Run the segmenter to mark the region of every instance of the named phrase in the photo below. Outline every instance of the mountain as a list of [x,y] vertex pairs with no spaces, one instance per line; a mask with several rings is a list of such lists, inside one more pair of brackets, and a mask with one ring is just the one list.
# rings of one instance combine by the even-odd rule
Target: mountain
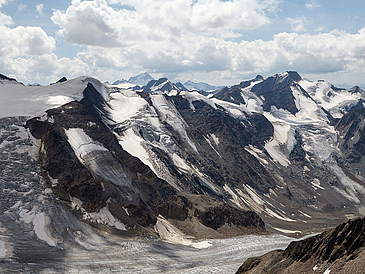
[[181,91],[190,91],[180,82],[178,82],[173,84]]
[[116,80],[115,83],[114,81],[112,85],[116,85],[129,83],[129,81],[124,79],[120,80]]
[[285,273],[334,273],[338,274],[343,273],[364,273],[365,268],[363,262],[365,255],[365,218],[352,220],[340,225],[333,229],[316,236],[305,239],[306,240],[292,242],[284,251],[278,250],[269,253],[262,256],[248,259],[235,274],[251,273],[249,274],[270,273],[274,274]]
[[172,95],[177,95],[182,91],[188,91],[181,83],[177,83],[175,84],[171,82],[166,78],[161,78],[157,80],[152,80],[145,86],[141,88],[137,86],[133,89],[136,90],[141,90],[144,92],[156,94],[167,94],[171,96]]
[[267,78],[261,76],[221,90],[207,97],[195,91],[188,92],[165,78],[149,81],[146,86],[127,89],[108,85],[90,77],[81,77],[52,85],[28,87],[9,79],[1,80],[0,136],[1,168],[4,182],[0,219],[0,224],[9,234],[9,240],[15,247],[16,257],[27,256],[20,252],[24,237],[36,246],[44,245],[52,252],[68,243],[72,246],[80,240],[77,231],[88,231],[80,228],[85,223],[101,231],[129,237],[161,238],[173,243],[192,245],[192,238],[226,238],[245,234],[275,232],[299,237],[333,227],[351,217],[361,216],[365,203],[363,136],[364,132],[364,96],[361,90],[348,90],[337,88],[323,80],[312,82],[302,78],[297,72],[284,72]]
[[136,76],[130,77],[128,81],[130,83],[138,85],[145,85],[149,83],[151,81],[155,79],[148,73],[146,72],[144,73],[142,73]]
[[207,84],[209,83],[199,82],[193,82],[189,80],[183,84],[188,90],[193,91],[191,90],[204,91],[209,91],[216,90],[224,87],[220,86],[214,86]]
[[142,73],[135,76],[130,77],[128,80],[123,79],[119,80],[116,80],[112,85],[123,87],[127,87],[126,88],[135,86],[137,85],[142,86],[146,85],[151,81],[155,79],[146,72],[144,73]]

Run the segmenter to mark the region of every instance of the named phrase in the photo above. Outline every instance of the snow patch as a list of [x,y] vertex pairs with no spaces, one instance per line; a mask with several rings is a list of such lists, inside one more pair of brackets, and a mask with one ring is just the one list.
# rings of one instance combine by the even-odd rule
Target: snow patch
[[255,157],[260,163],[264,165],[268,165],[268,161],[267,161],[260,156],[260,155],[264,155],[262,151],[260,149],[256,148],[252,145],[249,145],[245,147],[245,150]]
[[274,229],[280,232],[287,234],[295,234],[299,233],[301,234],[302,232],[298,230],[290,230],[282,229],[274,227],[273,227]]
[[93,222],[100,224],[107,225],[111,227],[114,227],[120,230],[127,230],[126,226],[114,217],[109,210],[107,206],[99,210],[99,212],[95,212],[91,213],[84,212],[83,217],[83,219],[92,221]]
[[312,217],[311,216],[307,214],[302,211],[298,210],[299,213],[306,217],[311,219]]
[[84,157],[89,153],[92,151],[97,151],[95,150],[104,151],[108,151],[107,149],[100,144],[99,144],[91,138],[85,133],[83,129],[79,128],[69,128],[68,130],[64,130],[68,138],[68,140],[76,155],[82,163],[83,161],[84,163]]
[[[181,137],[185,142],[189,144],[191,148],[198,152],[198,151],[195,145],[190,139],[187,134],[186,129],[188,126],[187,124],[181,116],[178,111],[172,103],[168,102],[164,96],[162,95],[150,95],[151,99],[153,103],[153,104],[159,112],[160,112],[162,121],[164,121],[168,123]],[[207,98],[205,97],[208,100]]]
[[325,188],[321,186],[321,185],[320,181],[316,178],[310,183],[316,188],[320,188],[319,189],[325,190]]
[[280,150],[279,143],[276,139],[272,139],[272,140],[268,142],[265,144],[265,148],[268,153],[274,161],[285,167],[289,166],[290,164],[290,162],[286,157]]
[[34,227],[33,229],[37,237],[41,240],[45,241],[48,245],[52,246],[56,246],[58,242],[58,240],[52,237],[48,227],[50,220],[48,216],[43,212],[37,212],[35,207],[30,211],[29,211],[25,209],[21,209],[19,213],[20,219],[22,221],[26,223],[32,223]]
[[192,238],[187,236],[181,231],[166,220],[163,216],[159,215],[157,218],[156,226],[155,224],[154,228],[155,230],[159,235],[162,239],[170,243],[194,247],[194,248],[199,249],[203,249],[208,248],[213,245],[211,241],[209,241],[193,242]]

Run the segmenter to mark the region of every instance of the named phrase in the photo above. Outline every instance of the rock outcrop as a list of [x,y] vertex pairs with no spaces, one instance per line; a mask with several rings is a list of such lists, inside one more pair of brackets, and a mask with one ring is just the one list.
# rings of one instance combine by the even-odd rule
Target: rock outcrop
[[237,274],[241,274],[245,273],[249,274],[269,273],[273,274],[290,273],[329,273],[333,274],[352,273],[365,273],[365,266],[363,262],[365,255],[365,218],[361,219],[359,218],[340,225],[333,229],[313,237],[308,238],[304,240],[292,242],[284,251],[277,250],[259,257],[249,259],[238,269]]

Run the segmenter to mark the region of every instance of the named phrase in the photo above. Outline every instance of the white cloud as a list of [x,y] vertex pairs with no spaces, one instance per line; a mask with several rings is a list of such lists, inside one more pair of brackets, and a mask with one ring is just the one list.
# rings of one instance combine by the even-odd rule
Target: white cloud
[[19,4],[18,7],[18,13],[21,12],[27,8],[27,6],[23,4]]
[[304,16],[300,16],[302,17],[292,18],[286,18],[286,20],[289,24],[290,22],[291,27],[294,32],[305,32],[306,30],[305,26],[308,22],[307,18]]
[[13,0],[0,0],[0,8],[3,6],[9,4],[7,3],[15,0]]
[[[60,33],[67,42],[84,46],[75,58],[58,58],[53,52],[55,48],[55,39],[47,35],[42,28],[28,27],[11,28],[2,23],[0,13],[0,57],[0,71],[34,82],[49,83],[61,76],[72,77],[87,75],[110,81],[148,70],[156,77],[163,76],[184,81],[189,78],[206,81],[216,84],[234,84],[257,73],[267,75],[287,70],[297,70],[305,75],[326,74],[336,75],[340,72],[345,72],[355,76],[365,72],[365,28],[353,35],[340,30],[323,34],[324,29],[317,29],[321,32],[315,35],[303,34],[309,19],[305,17],[291,18],[287,19],[296,33],[279,33],[270,40],[244,41],[239,35],[240,31],[262,27],[270,23],[270,12],[277,10],[278,0],[247,0],[235,1],[201,0],[197,1],[187,0],[170,1],[166,0],[102,0],[86,1],[74,0],[66,11],[55,10],[51,20],[60,27]],[[119,4],[121,9],[111,8],[110,4]],[[13,21],[4,15],[8,25]]]
[[40,15],[44,14],[43,13],[44,5],[42,4],[37,4],[36,7],[36,12]]
[[194,34],[202,36],[214,36],[218,33],[222,34],[227,33],[231,36],[234,30],[249,30],[258,28],[271,23],[267,14],[276,9],[281,0],[233,0],[229,1],[211,0],[178,0],[174,1],[158,0],[137,0],[133,1],[113,0],[108,1],[111,3],[131,6],[134,9],[124,9],[116,10],[110,7],[105,0],[84,1],[74,0],[66,11],[56,10],[50,19],[61,28],[60,32],[68,42],[88,45],[108,47],[126,46],[143,41],[156,41],[177,39],[190,34]]
[[0,12],[0,26],[5,25],[7,25],[8,26],[13,24],[13,19],[11,17]]
[[51,37],[46,34],[42,28],[38,27],[26,27],[20,26],[15,28],[11,28],[4,26],[0,26],[0,56],[5,57],[9,57],[14,58],[22,56],[40,55],[52,52],[55,46],[55,40]]
[[305,8],[312,9],[317,8],[321,6],[321,5],[316,2],[316,0],[311,0],[307,2],[305,6],[307,7]]

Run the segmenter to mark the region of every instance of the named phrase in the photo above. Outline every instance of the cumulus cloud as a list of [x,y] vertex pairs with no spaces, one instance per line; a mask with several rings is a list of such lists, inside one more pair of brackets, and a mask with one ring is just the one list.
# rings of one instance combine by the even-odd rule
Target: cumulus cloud
[[164,75],[177,77],[181,74],[192,73],[215,75],[219,74],[225,77],[238,78],[244,75],[256,73],[274,73],[285,70],[292,69],[305,73],[323,73],[347,70],[359,60],[365,60],[365,28],[356,34],[336,33],[338,32],[313,35],[292,33],[281,33],[274,36],[272,40],[266,41],[261,40],[234,42],[213,38],[202,37],[185,41],[178,48],[172,44],[155,42],[146,47],[142,45],[120,49],[116,48],[109,49],[100,47],[89,47],[85,52],[79,53],[78,57],[91,67],[106,67],[112,70],[121,70],[125,69],[136,70],[147,70]]
[[0,31],[2,35],[0,37],[0,56],[5,56],[14,58],[17,57],[22,56],[41,55],[47,53],[52,52],[55,47],[55,41],[53,37],[48,36],[42,28],[38,27],[26,27],[20,26],[15,28],[11,28],[4,26],[0,26]]
[[286,21],[290,24],[293,31],[296,32],[305,32],[306,30],[305,26],[308,22],[307,18],[304,16],[300,16],[302,17],[292,18],[286,18]]
[[131,9],[123,8],[116,10],[109,6],[107,1],[103,0],[86,1],[74,0],[66,11],[56,10],[50,19],[61,28],[60,32],[68,42],[87,45],[110,47],[126,46],[143,41],[156,41],[176,39],[191,34],[206,36],[214,36],[218,33],[225,33],[231,36],[233,30],[249,30],[259,28],[270,23],[268,13],[276,9],[281,0],[233,0],[229,1],[211,0],[178,0],[174,1],[158,0],[137,0],[133,1],[115,0],[110,0],[109,3],[130,6]]
[[0,12],[0,26],[5,25],[7,25],[8,26],[13,24],[13,19],[9,16]]
[[83,75],[95,76],[101,80],[111,80],[132,75],[147,70],[157,77],[163,76],[184,81],[188,79],[205,80],[215,84],[234,83],[258,73],[266,75],[288,70],[296,70],[307,75],[330,73],[334,75],[342,70],[354,74],[365,71],[365,28],[354,34],[338,31],[323,33],[324,29],[318,29],[321,33],[311,35],[303,33],[309,20],[307,17],[288,18],[287,22],[292,26],[293,33],[278,33],[268,40],[245,41],[240,34],[242,30],[252,30],[270,24],[270,14],[278,9],[279,0],[233,0],[229,1],[209,0],[178,0],[174,1],[160,0],[99,0],[89,1],[73,0],[66,11],[55,10],[51,19],[60,29],[59,33],[68,43],[84,45],[75,58],[58,58],[53,52],[55,48],[55,39],[47,35],[41,28],[29,27],[8,27],[12,20],[8,20],[7,25],[0,22],[0,32],[5,35],[0,36],[0,71],[21,75],[25,79],[34,82],[39,80],[51,82],[55,80],[55,75],[73,77]]
[[307,7],[305,8],[312,9],[317,8],[321,6],[322,5],[318,4],[315,0],[311,0],[307,2],[305,6]]

